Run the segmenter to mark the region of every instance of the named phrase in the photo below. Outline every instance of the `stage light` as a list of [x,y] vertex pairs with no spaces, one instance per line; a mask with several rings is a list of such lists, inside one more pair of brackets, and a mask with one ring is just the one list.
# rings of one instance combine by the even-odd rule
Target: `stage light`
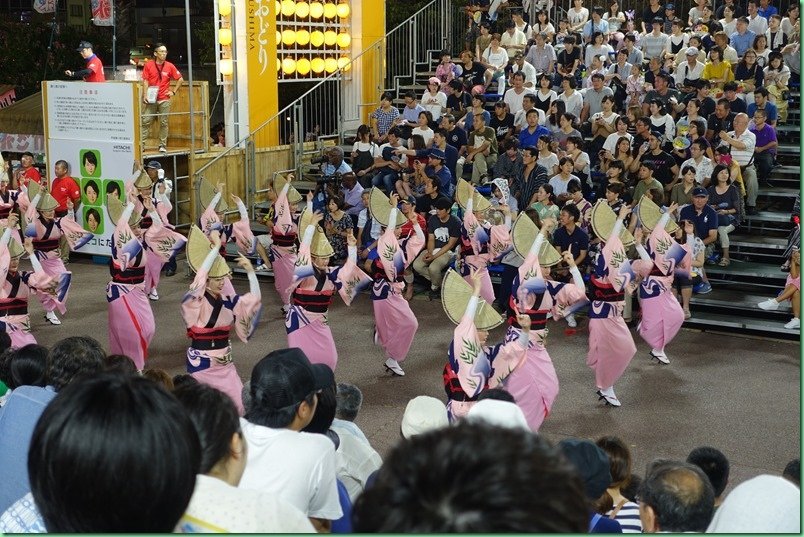
[[286,29],[282,31],[282,43],[287,46],[290,46],[294,44],[296,38],[295,31],[291,29]]
[[344,32],[337,35],[337,43],[340,48],[348,48],[351,42],[351,38],[350,34]]
[[228,16],[231,14],[232,8],[231,0],[220,0],[218,3],[218,11],[219,15],[224,16]]
[[310,5],[310,15],[313,19],[317,19],[321,18],[324,13],[324,7],[322,3],[318,2],[311,2]]
[[324,42],[325,38],[323,32],[316,30],[311,33],[310,38],[310,43],[315,47],[320,47]]
[[298,18],[305,18],[309,16],[310,12],[310,5],[306,2],[302,1],[297,3],[295,13]]
[[349,17],[350,13],[350,6],[346,3],[339,3],[336,8],[337,12],[337,16],[342,19],[347,18]]
[[296,43],[303,46],[309,44],[310,40],[310,34],[307,30],[301,29],[296,31]]
[[330,30],[328,30],[324,32],[324,43],[328,46],[332,46],[336,44],[337,40],[337,35],[334,31]]
[[218,37],[219,43],[224,46],[229,46],[232,42],[232,34],[231,29],[227,28],[220,28],[219,30]]
[[327,73],[334,73],[338,68],[338,64],[336,59],[331,57],[325,59],[325,69]]
[[306,75],[310,72],[311,66],[311,62],[306,58],[300,58],[296,64],[296,71],[301,75]]
[[343,69],[347,67],[350,63],[350,59],[345,56],[341,56],[343,57],[338,58],[337,63],[339,69]]
[[288,75],[293,74],[296,70],[296,61],[289,57],[287,57],[282,60],[282,70],[284,74]]
[[311,68],[314,73],[318,74],[322,73],[325,69],[325,61],[319,57],[314,57],[311,62]]
[[233,63],[232,59],[221,59],[219,65],[220,73],[225,76],[231,76],[233,73]]
[[337,8],[335,4],[328,1],[324,6],[324,17],[328,19],[334,19],[337,14]]
[[286,17],[290,17],[294,14],[296,6],[294,0],[281,0],[281,14]]

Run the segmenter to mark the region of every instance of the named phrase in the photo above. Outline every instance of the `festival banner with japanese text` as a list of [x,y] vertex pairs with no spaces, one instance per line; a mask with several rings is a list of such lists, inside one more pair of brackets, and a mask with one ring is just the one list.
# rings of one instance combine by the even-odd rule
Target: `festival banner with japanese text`
[[114,22],[114,4],[112,0],[91,0],[92,19],[95,26],[113,26]]
[[140,162],[140,147],[136,118],[140,117],[136,84],[117,82],[91,83],[81,82],[43,81],[43,97],[48,173],[52,175],[53,166],[58,159],[67,161],[70,173],[81,189],[81,200],[75,211],[75,220],[96,236],[78,251],[84,253],[109,255],[114,224],[110,222],[105,202],[110,196],[117,196],[125,203],[125,182],[131,178],[135,161]]
[[[249,129],[254,131],[278,112],[277,44],[276,39],[276,17],[274,0],[247,0],[247,14],[246,12],[248,88]],[[278,129],[274,136],[262,136],[257,139],[269,141],[269,145],[279,144]]]

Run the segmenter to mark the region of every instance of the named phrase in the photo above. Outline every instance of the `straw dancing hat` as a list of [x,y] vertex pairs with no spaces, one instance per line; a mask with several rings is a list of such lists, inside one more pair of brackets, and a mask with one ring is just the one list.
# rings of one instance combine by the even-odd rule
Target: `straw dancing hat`
[[685,150],[690,147],[691,143],[690,139],[685,136],[678,136],[673,139],[673,144],[674,149],[681,150]]
[[[217,193],[217,189],[216,185],[212,185],[207,179],[201,178],[200,188],[199,191],[200,201],[204,209],[208,207],[214,197]],[[225,212],[229,208],[224,196],[222,194],[215,210],[215,212]]]
[[[540,230],[532,220],[523,211],[517,218],[513,225],[511,234],[514,251],[523,258],[526,258],[534,241],[540,232]],[[541,266],[548,267],[555,265],[561,261],[561,256],[554,246],[545,239],[538,253],[539,263]]]
[[[16,259],[21,257],[25,252],[23,246],[12,236],[10,238],[7,246],[11,259]],[[5,232],[6,226],[0,226],[0,236]]]
[[[291,185],[287,193],[287,197],[289,204],[294,205],[302,201],[302,197],[298,190]],[[285,185],[289,182],[285,176],[281,175],[276,175],[273,186],[274,190],[277,194],[277,195],[281,192]]]
[[[319,225],[316,225],[314,234],[311,245],[311,255],[315,257],[325,258],[332,257],[335,253],[333,248],[326,235]],[[308,226],[312,224],[312,213],[305,208],[300,216],[299,227],[299,233],[303,236]]]
[[59,205],[58,201],[48,192],[43,190],[39,184],[31,180],[28,184],[28,194],[29,200],[33,200],[41,191],[41,195],[39,201],[36,206],[36,209],[40,211],[46,211],[55,210]]
[[[391,209],[393,208],[390,203],[390,199],[378,188],[372,188],[371,190],[369,206],[372,217],[376,219],[381,225],[386,226],[388,225]],[[396,227],[402,226],[405,222],[406,218],[397,218]]]
[[[107,211],[111,221],[116,226],[125,208],[117,196],[107,196]],[[129,226],[133,228],[137,226],[141,220],[141,216],[137,211],[133,211],[129,219]]]
[[[188,264],[193,271],[197,273],[213,246],[211,242],[196,225],[192,225],[188,239],[186,251]],[[209,272],[207,277],[214,278],[221,278],[229,275],[231,271],[224,258],[219,253]]]
[[134,187],[138,189],[142,189],[151,188],[154,186],[154,183],[150,176],[145,171],[141,171],[137,178],[134,182]]
[[[650,199],[644,195],[639,201],[637,210],[639,219],[643,227],[650,232],[656,227],[662,215],[661,209]],[[679,228],[676,222],[671,218],[665,226],[666,231],[671,234],[675,233]]]
[[[461,322],[473,292],[473,287],[453,269],[449,269],[443,281],[442,306],[450,320],[457,325]],[[487,303],[483,299],[479,299],[478,307],[475,316],[475,325],[478,330],[490,330],[502,324],[503,320],[502,316]]]
[[[595,205],[592,210],[591,217],[591,226],[598,238],[603,241],[607,240],[610,235],[617,220],[617,216],[605,200],[601,199]],[[624,246],[628,247],[634,244],[635,240],[631,233],[624,227],[620,234],[620,238]]]
[[487,199],[476,190],[470,183],[463,179],[459,179],[457,184],[456,195],[456,200],[463,210],[465,209],[469,199],[473,196],[473,212],[482,212],[488,209],[491,205],[488,199]]

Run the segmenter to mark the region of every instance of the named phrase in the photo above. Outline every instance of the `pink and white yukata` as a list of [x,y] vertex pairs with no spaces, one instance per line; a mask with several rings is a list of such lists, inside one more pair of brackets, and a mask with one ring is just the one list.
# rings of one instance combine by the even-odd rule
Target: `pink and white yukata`
[[66,300],[69,289],[72,273],[67,271],[60,257],[59,242],[63,234],[71,250],[79,249],[93,238],[93,234],[83,229],[71,216],[57,217],[49,221],[39,214],[36,207],[40,199],[41,193],[35,196],[33,200],[25,200],[20,196],[19,201],[24,207],[24,237],[31,237],[36,256],[44,272],[48,275],[59,280],[59,292],[55,295],[36,289],[35,294],[47,313],[58,311],[63,315],[66,311]]
[[[233,363],[232,350],[229,338],[232,328],[242,342],[247,342],[259,322],[261,311],[261,297],[257,280],[253,273],[249,273],[250,291],[242,295],[223,295],[215,296],[207,290],[208,272],[213,263],[206,263],[199,269],[191,285],[182,302],[182,314],[191,343],[186,354],[187,371],[200,382],[210,385],[229,395],[234,402],[241,416],[245,413],[242,401],[242,382]],[[210,252],[218,255],[217,251]]]
[[[0,242],[0,298],[0,328],[10,335],[12,348],[19,348],[29,344],[38,343],[30,331],[30,319],[28,311],[28,299],[31,292],[53,288],[55,281],[56,301],[60,292],[66,293],[66,289],[69,285],[69,276],[64,274],[56,278],[45,273],[41,265],[34,256],[31,260],[34,271],[10,271],[11,258],[8,248],[8,240],[15,240],[11,229],[6,228]],[[62,287],[61,282],[66,282]]]
[[639,287],[639,297],[642,315],[638,330],[640,335],[653,350],[663,354],[665,346],[673,339],[680,329],[684,321],[683,309],[671,291],[676,270],[689,273],[690,254],[694,237],[690,237],[687,245],[682,245],[676,242],[664,228],[669,218],[669,213],[665,213],[649,236],[648,251],[641,245],[636,246],[641,259],[633,262],[634,272],[644,277]]
[[[165,255],[169,259],[177,254],[187,241],[182,235],[172,230],[168,220],[169,213],[172,208],[170,204],[163,203],[156,197],[150,197],[155,210],[148,212],[143,203],[144,199],[141,194],[136,194],[136,198],[134,211],[141,216],[139,227],[144,232],[145,262],[145,273],[144,286],[146,295],[157,289],[161,276],[162,267],[165,262]],[[148,232],[157,219],[159,224],[157,232]],[[132,183],[127,186],[127,190],[135,189]]]
[[473,269],[481,273],[481,296],[489,305],[495,301],[494,291],[488,269],[488,265],[505,254],[511,245],[510,230],[511,225],[510,215],[506,216],[506,224],[494,225],[479,222],[472,211],[474,200],[470,199],[465,210],[461,232],[460,257],[460,275],[471,284],[471,274]]
[[628,327],[622,317],[625,290],[634,279],[634,274],[619,235],[622,228],[622,220],[618,220],[611,235],[606,242],[594,268],[594,272],[590,279],[590,288],[592,299],[589,309],[589,346],[587,358],[587,365],[594,370],[598,389],[613,396],[613,386],[622,375],[636,352],[636,347]]
[[298,223],[295,219],[287,197],[290,186],[287,182],[278,194],[274,204],[273,225],[271,231],[271,244],[268,252],[274,273],[274,284],[283,305],[283,311],[287,312],[290,306],[295,267],[297,259],[297,252],[296,241],[298,233]]
[[298,347],[305,353],[311,363],[323,363],[335,371],[338,360],[338,356],[331,330],[328,323],[328,310],[336,291],[348,307],[359,292],[371,283],[371,278],[357,266],[357,249],[353,246],[349,247],[346,263],[340,267],[328,267],[322,270],[313,265],[310,247],[313,236],[314,226],[308,226],[300,246],[294,274],[295,278],[291,295],[291,305],[286,315],[285,325],[288,337],[288,347]]
[[520,339],[522,330],[517,326],[517,312],[528,315],[531,320],[528,348],[525,361],[511,371],[501,371],[495,366],[495,377],[507,373],[502,385],[512,395],[523,412],[531,429],[536,432],[548,415],[559,392],[559,383],[554,366],[545,346],[548,332],[546,326],[548,312],[555,321],[588,305],[582,278],[577,268],[572,269],[573,283],[564,283],[545,279],[537,255],[544,238],[540,232],[514,280],[507,308],[508,328],[505,341],[511,343]]
[[389,217],[389,224],[378,240],[377,250],[378,258],[372,261],[372,277],[374,281],[372,289],[372,301],[375,319],[375,342],[381,346],[386,357],[394,360],[399,363],[403,362],[406,358],[418,327],[418,322],[408,303],[401,295],[405,285],[403,274],[406,268],[414,261],[425,244],[425,236],[417,220],[413,227],[414,233],[400,242],[396,237],[395,228],[396,219],[399,213],[397,208],[392,208]]

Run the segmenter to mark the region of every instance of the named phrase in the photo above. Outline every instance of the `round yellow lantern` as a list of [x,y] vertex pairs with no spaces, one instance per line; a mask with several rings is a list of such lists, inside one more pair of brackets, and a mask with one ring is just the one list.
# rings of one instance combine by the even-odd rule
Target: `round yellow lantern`
[[220,28],[218,34],[219,43],[224,46],[229,46],[232,42],[232,34],[231,29],[227,28]]
[[275,16],[279,16],[281,12],[281,3],[279,0],[275,0]]
[[307,18],[310,13],[310,5],[306,2],[302,1],[297,3],[295,11],[297,18]]
[[277,72],[281,71],[281,63],[282,65],[281,59],[282,58],[278,57],[276,59],[276,68]]
[[293,74],[296,70],[296,61],[289,57],[287,57],[282,60],[282,70],[284,74],[289,75]]
[[232,59],[221,59],[219,65],[220,73],[225,76],[231,76],[233,73],[233,63]]
[[218,3],[218,13],[222,16],[228,16],[231,14],[232,8],[231,0],[220,0]]
[[334,73],[338,68],[338,64],[336,59],[331,57],[325,59],[325,69],[327,73]]
[[324,44],[325,37],[323,32],[316,30],[311,33],[310,38],[310,43],[315,47],[319,47]]
[[344,32],[337,35],[337,43],[340,48],[348,48],[351,42],[351,38],[350,34]]
[[334,19],[337,14],[337,8],[335,4],[328,1],[324,6],[324,17],[328,19]]
[[350,13],[350,6],[346,3],[341,3],[337,5],[336,12],[338,17],[342,19],[349,17]]
[[324,43],[328,46],[332,46],[336,44],[337,40],[337,35],[334,31],[330,30],[327,30],[324,34]]
[[296,43],[303,46],[309,44],[310,40],[310,33],[306,30],[302,29],[296,31],[295,40],[296,38]]
[[343,69],[347,67],[350,63],[350,59],[345,56],[341,56],[343,57],[338,58],[337,63],[339,69]]
[[296,35],[294,30],[290,29],[286,29],[282,31],[282,43],[287,46],[293,45],[295,43]]
[[304,76],[310,73],[311,66],[311,62],[306,58],[300,58],[296,63],[296,72]]
[[281,14],[286,17],[290,17],[294,14],[296,6],[295,2],[292,0],[281,0]]
[[325,69],[325,61],[319,57],[314,57],[311,62],[311,68],[314,73],[318,74],[322,73]]
[[324,12],[324,7],[322,3],[318,2],[311,2],[309,8],[310,6],[310,16],[314,19],[319,19],[323,16]]
[[281,42],[282,40],[282,35],[280,31],[278,30],[276,30],[276,42],[277,44]]

